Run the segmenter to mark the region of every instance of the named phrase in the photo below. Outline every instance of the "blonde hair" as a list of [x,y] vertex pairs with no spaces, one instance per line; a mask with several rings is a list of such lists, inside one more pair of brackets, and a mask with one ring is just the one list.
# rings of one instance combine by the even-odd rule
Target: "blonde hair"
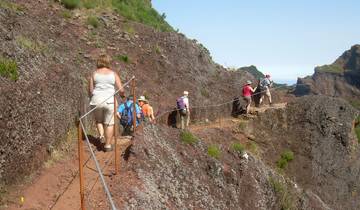
[[102,56],[101,54],[97,60],[97,68],[110,68],[111,58],[110,56],[106,54],[102,54]]

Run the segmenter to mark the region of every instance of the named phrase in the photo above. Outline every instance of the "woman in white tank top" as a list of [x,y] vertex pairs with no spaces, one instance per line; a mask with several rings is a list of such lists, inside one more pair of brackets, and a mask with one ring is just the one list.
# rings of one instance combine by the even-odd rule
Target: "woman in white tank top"
[[97,61],[97,69],[93,72],[89,82],[89,94],[91,98],[90,103],[91,107],[99,106],[94,111],[94,115],[101,142],[105,137],[105,142],[104,151],[111,151],[111,140],[113,136],[114,130],[114,97],[110,97],[115,93],[115,90],[120,89],[120,95],[124,97],[124,91],[121,84],[120,77],[114,71],[110,69],[111,61],[110,56],[106,55],[101,55]]

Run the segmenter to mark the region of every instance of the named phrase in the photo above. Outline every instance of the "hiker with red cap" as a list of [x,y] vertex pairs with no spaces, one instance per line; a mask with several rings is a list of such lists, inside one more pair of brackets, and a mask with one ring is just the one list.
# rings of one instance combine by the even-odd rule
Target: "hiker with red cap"
[[246,105],[246,114],[249,114],[250,110],[251,100],[252,95],[255,91],[251,86],[252,82],[249,80],[247,81],[245,86],[243,86],[242,93],[243,97],[247,104]]
[[189,104],[188,91],[184,91],[183,94],[183,96],[177,99],[177,108],[179,112],[181,124],[181,128],[182,130],[186,128],[188,128],[190,120],[190,113]]
[[269,105],[272,105],[272,103],[270,89],[273,84],[273,82],[270,78],[270,75],[269,74],[265,75],[265,79],[264,77],[260,82],[260,84],[261,92],[262,92],[260,100],[260,105],[263,101],[263,99],[266,95],[267,99],[268,97]]

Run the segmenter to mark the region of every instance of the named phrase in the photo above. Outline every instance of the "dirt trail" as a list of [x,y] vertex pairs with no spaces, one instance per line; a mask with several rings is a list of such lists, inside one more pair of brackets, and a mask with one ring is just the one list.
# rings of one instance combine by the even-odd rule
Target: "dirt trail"
[[[72,210],[80,208],[79,179],[78,172],[78,166],[77,151],[75,148],[68,157],[63,160],[56,163],[50,167],[45,169],[33,179],[32,183],[20,187],[10,195],[9,204],[6,208],[12,210],[18,209],[29,210],[40,210],[44,209],[63,210]],[[104,192],[93,160],[89,158],[90,153],[86,144],[84,144],[85,156],[85,161],[88,160],[84,168],[85,186],[85,201],[87,209],[104,209],[108,208],[108,202]],[[191,125],[190,130],[196,133],[200,133],[206,129],[210,129],[231,130],[235,127],[242,121],[247,120],[247,116],[243,119],[229,118],[219,119],[215,122]],[[97,150],[93,144],[96,156],[103,171],[106,180],[108,184],[111,182],[114,171],[114,152],[105,153]],[[264,106],[260,108],[253,107],[251,111],[254,114],[264,111],[268,109],[284,108],[287,103],[282,103],[271,106]],[[124,149],[129,142],[121,140],[121,148]],[[24,201],[21,206],[21,197],[24,197]],[[239,139],[243,139],[244,135],[240,134]],[[256,117],[256,115],[250,115],[249,117]]]
[[[79,184],[77,150],[75,150],[65,159],[56,163],[52,166],[44,169],[41,173],[34,178],[33,182],[25,186],[20,186],[16,191],[12,193],[9,206],[5,209],[44,210],[42,209],[65,210],[80,209],[80,201]],[[95,166],[95,162],[90,158],[90,153],[88,147],[84,145],[86,163],[84,168],[85,190],[85,201],[87,209],[103,209],[107,207],[107,199],[105,195]],[[97,158],[104,174],[105,180],[109,183],[114,173],[114,152],[105,153],[97,150],[94,145],[93,147]],[[121,140],[121,148],[124,148],[128,142]],[[23,197],[24,201],[21,206],[21,197]]]

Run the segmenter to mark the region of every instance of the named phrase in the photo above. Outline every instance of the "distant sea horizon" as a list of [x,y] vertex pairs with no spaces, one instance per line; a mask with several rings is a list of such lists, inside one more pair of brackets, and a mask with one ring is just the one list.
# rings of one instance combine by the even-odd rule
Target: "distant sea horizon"
[[291,86],[291,85],[295,85],[297,83],[297,79],[279,79],[273,78],[274,82],[280,84],[285,84]]

